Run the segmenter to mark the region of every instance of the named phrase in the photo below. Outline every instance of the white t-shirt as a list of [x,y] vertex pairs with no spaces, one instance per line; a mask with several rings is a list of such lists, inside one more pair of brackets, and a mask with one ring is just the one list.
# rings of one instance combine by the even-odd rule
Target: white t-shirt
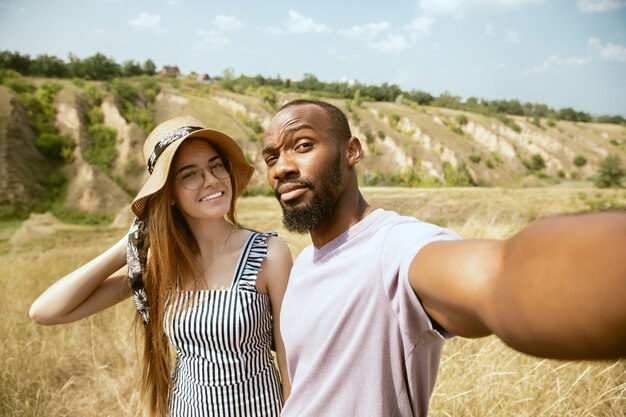
[[411,416],[425,416],[437,373],[444,337],[435,329],[408,282],[408,270],[414,257],[423,246],[433,241],[459,239],[455,232],[377,208],[365,218],[322,248],[307,246],[296,259],[284,298],[281,313],[281,332],[285,345],[292,392],[282,411],[282,417]]

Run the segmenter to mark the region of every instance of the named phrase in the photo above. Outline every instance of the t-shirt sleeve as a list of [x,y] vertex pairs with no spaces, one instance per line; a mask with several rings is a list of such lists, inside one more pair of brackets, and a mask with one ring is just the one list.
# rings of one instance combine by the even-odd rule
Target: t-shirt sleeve
[[[459,236],[451,230],[431,224],[415,221],[398,224],[390,228],[384,242],[381,257],[381,266],[383,273],[383,283],[391,304],[392,308],[396,315],[403,334],[415,343],[423,333],[434,328],[433,324],[410,285],[408,278],[408,272],[413,259],[424,246],[434,241],[451,240],[459,240]],[[451,336],[442,329],[436,329],[445,337]]]

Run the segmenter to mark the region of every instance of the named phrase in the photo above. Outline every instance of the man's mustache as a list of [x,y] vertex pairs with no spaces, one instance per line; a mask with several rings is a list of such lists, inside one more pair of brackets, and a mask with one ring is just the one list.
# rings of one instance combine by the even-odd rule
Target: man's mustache
[[313,184],[314,183],[310,180],[299,178],[288,178],[281,180],[279,180],[273,190],[275,197],[280,200],[280,195],[278,191],[280,187],[286,184],[301,186],[309,188],[314,188]]

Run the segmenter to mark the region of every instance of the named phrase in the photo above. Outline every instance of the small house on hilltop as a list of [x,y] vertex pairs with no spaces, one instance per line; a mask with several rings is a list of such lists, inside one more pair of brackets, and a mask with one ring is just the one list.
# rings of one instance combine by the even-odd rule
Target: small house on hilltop
[[163,66],[163,68],[159,71],[159,75],[164,76],[172,77],[176,77],[180,76],[180,71],[178,67],[176,66]]

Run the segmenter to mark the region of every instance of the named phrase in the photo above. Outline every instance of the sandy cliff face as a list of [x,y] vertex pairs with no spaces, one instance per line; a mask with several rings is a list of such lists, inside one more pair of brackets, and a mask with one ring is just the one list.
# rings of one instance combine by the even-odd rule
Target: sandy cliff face
[[[357,168],[359,175],[375,172],[385,178],[413,172],[423,180],[445,182],[446,171],[463,169],[476,184],[491,186],[542,186],[542,180],[536,176],[529,176],[525,164],[534,155],[541,155],[546,165],[541,174],[553,177],[559,175],[567,179],[586,179],[597,171],[599,161],[608,154],[617,153],[626,164],[626,127],[606,124],[559,122],[550,125],[544,119],[538,127],[522,117],[511,117],[519,127],[516,131],[495,118],[447,109],[423,107],[412,108],[403,104],[365,102],[357,108],[347,106],[346,101],[328,99],[347,113],[353,134],[361,139],[364,155]],[[69,181],[65,206],[92,213],[126,213],[132,197],[119,186],[120,178],[131,193],[139,189],[147,177],[141,148],[147,134],[137,125],[124,119],[114,98],[104,88],[100,107],[104,124],[117,132],[116,155],[111,173],[107,175],[84,160],[83,153],[93,146],[85,115],[94,104],[85,90],[66,82],[57,96],[55,122],[60,134],[67,135],[76,143],[72,161],[62,169]],[[196,92],[188,86],[180,89],[165,83],[152,106],[152,118],[156,124],[176,115],[192,115],[235,138],[241,145],[250,161],[257,167],[252,185],[265,185],[265,166],[261,154],[262,143],[258,133],[251,130],[250,119],[266,126],[274,112],[259,97],[228,92]],[[33,203],[43,195],[52,167],[34,146],[35,136],[29,125],[29,117],[12,92],[0,85],[0,206]],[[588,160],[586,166],[578,167],[572,162],[578,154]],[[292,94],[279,94],[279,103],[296,97]],[[459,120],[461,113],[466,120],[461,124]]]
[[80,93],[65,95],[57,98],[56,106],[57,110],[56,117],[56,124],[61,134],[65,134],[71,137],[77,145],[73,154],[73,159],[70,166],[66,167],[69,179],[67,198],[65,203],[66,207],[83,211],[89,213],[103,213],[116,214],[130,202],[130,197],[111,179],[98,169],[85,161],[82,154],[91,141],[85,123],[84,112],[88,109],[87,98]]
[[0,207],[11,205],[30,205],[36,202],[46,190],[47,182],[47,177],[50,172],[45,160],[35,147],[35,135],[30,127],[28,122],[29,118],[24,108],[17,100],[12,92],[0,85]]

